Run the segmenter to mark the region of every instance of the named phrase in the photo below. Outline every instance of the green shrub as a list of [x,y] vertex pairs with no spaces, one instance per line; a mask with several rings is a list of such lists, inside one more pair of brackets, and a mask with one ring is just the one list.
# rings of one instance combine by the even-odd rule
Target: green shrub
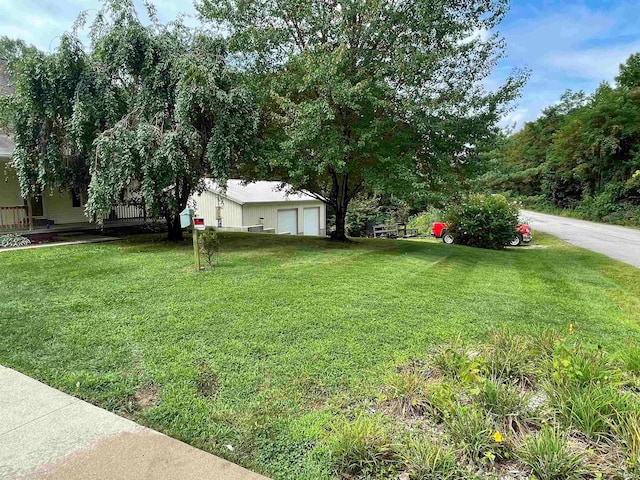
[[558,333],[549,329],[543,329],[538,332],[528,337],[529,347],[532,354],[540,360],[545,360],[552,357],[553,353],[555,352],[558,341]]
[[207,230],[200,233],[198,237],[200,252],[205,255],[209,266],[212,266],[214,256],[216,259],[216,266],[218,263],[219,259],[220,241],[217,232],[211,230]]
[[517,453],[519,460],[530,467],[535,478],[549,480],[577,480],[583,478],[584,470],[582,463],[582,455],[571,453],[568,447],[566,435],[545,425],[538,434],[527,437],[522,447]]
[[457,204],[450,206],[445,213],[444,220],[448,225],[447,230],[454,238],[456,243],[476,247],[492,249],[503,249],[515,236],[518,223],[519,206],[501,195],[471,195],[471,196]]
[[450,415],[455,406],[457,393],[450,384],[446,382],[441,378],[427,378],[416,372],[402,372],[391,375],[387,380],[383,395],[384,402],[390,406],[393,413],[406,417],[428,415],[435,421],[441,421]]
[[333,437],[329,443],[332,464],[335,472],[340,475],[359,475],[374,474],[397,462],[397,455],[390,438],[382,425],[372,418],[361,416],[354,421],[340,425],[335,431]]
[[445,377],[452,379],[459,380],[461,372],[462,372],[466,369],[470,362],[468,355],[463,346],[455,344],[454,345],[446,347],[440,350],[433,356],[432,360],[435,365]]
[[580,202],[575,211],[586,219],[598,221],[615,214],[621,209],[621,204],[620,200],[624,194],[624,189],[623,185],[617,184],[608,184],[605,188],[603,192],[593,196],[585,196]]
[[440,221],[442,216],[442,212],[434,207],[430,207],[429,209],[423,212],[413,216],[409,218],[407,226],[408,228],[417,229],[419,234],[428,235],[431,233],[432,223]]
[[462,478],[460,474],[455,453],[454,451],[446,447],[439,442],[433,442],[428,438],[422,436],[417,438],[413,438],[409,441],[404,454],[402,458],[406,468],[406,472],[411,480],[450,480],[458,478]]
[[440,421],[450,418],[455,411],[457,404],[457,400],[459,396],[459,391],[447,382],[439,382],[435,380],[431,382],[430,387],[429,404],[428,413],[432,418],[433,420]]

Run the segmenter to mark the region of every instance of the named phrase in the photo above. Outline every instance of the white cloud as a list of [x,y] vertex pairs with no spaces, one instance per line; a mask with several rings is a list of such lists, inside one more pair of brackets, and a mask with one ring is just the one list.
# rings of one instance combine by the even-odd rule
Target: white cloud
[[[67,0],[62,2],[58,0],[0,0],[0,34],[22,39],[46,51],[54,50],[58,46],[60,36],[71,28],[78,15],[82,12],[87,11],[91,19],[104,3],[100,0]],[[167,0],[156,0],[155,3],[159,20],[164,23],[173,20],[182,12],[193,17],[185,19],[185,23],[191,26],[197,25],[195,8],[191,2]],[[146,21],[145,7],[142,0],[134,0],[139,15],[142,21]]]
[[585,79],[599,81],[611,81],[618,73],[620,64],[624,63],[631,54],[640,51],[640,41],[629,44],[609,47],[588,49],[580,51],[571,51],[554,53],[546,57],[546,62],[555,67],[573,73]]
[[513,111],[507,114],[500,122],[500,126],[504,128],[508,128],[514,125],[520,126],[526,121],[530,118],[530,113],[528,108],[518,108]]
[[483,29],[476,29],[466,38],[459,42],[461,44],[465,44],[473,41],[479,38],[482,42],[486,42],[490,38],[491,34],[487,29],[481,28]]
[[519,128],[527,121],[535,120],[543,109],[557,102],[561,94],[568,89],[592,93],[602,81],[611,82],[618,73],[619,65],[625,61],[629,55],[640,50],[640,24],[636,20],[640,13],[640,5],[637,1],[619,0],[613,5],[599,2],[591,6],[581,2],[513,4],[515,14],[509,17],[501,30],[507,41],[507,57],[491,77],[497,84],[503,82],[511,67],[527,67],[531,69],[531,78],[525,87],[517,109],[503,120],[504,125],[517,121]]

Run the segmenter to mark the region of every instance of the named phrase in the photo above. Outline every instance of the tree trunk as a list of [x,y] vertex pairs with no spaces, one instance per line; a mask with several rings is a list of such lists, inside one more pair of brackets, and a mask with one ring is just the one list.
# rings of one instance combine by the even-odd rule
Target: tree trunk
[[340,174],[336,173],[334,169],[330,169],[333,184],[332,186],[331,199],[330,203],[335,212],[336,218],[336,227],[335,231],[331,233],[331,240],[346,242],[348,241],[345,228],[347,209],[350,198],[348,194],[348,174],[344,173]]
[[346,230],[345,223],[346,225],[347,204],[342,206],[334,206],[335,213],[336,217],[336,226],[335,231],[332,232],[330,238],[336,241],[347,242]]
[[173,241],[181,241],[183,238],[183,231],[180,224],[180,218],[179,214],[168,214],[166,217],[168,232],[168,240]]

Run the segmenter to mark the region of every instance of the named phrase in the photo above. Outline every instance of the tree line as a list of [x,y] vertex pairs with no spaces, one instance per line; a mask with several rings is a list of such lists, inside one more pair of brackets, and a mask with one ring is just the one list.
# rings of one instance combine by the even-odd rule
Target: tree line
[[[146,4],[149,25],[141,23],[132,0],[106,0],[91,23],[83,12],[54,52],[46,53],[7,38],[0,42],[0,57],[6,57],[16,93],[0,99],[0,122],[12,132],[16,145],[12,161],[24,196],[38,194],[46,188],[87,192],[86,215],[100,221],[117,202],[142,203],[151,214],[166,218],[170,238],[181,238],[178,216],[191,194],[203,188],[202,178],[213,178],[223,183],[228,178],[279,180],[324,201],[335,214],[334,239],[345,240],[347,207],[359,195],[379,195],[409,198],[417,193],[442,188],[478,168],[480,146],[496,136],[498,121],[516,98],[528,75],[517,70],[495,91],[487,91],[483,83],[504,53],[506,43],[497,30],[508,8],[508,0],[435,1],[327,0],[202,0],[195,3],[203,25],[190,29],[180,19],[162,25],[151,4]],[[83,44],[81,37],[88,31],[89,43]]]
[[640,53],[635,53],[621,66],[614,85],[603,82],[593,94],[567,91],[556,104],[546,109],[537,120],[525,124],[523,129],[509,136],[503,137],[496,147],[484,153],[488,172],[477,181],[480,187],[510,193],[524,200],[525,204],[544,209],[564,209],[591,220],[602,220],[618,223],[640,225]]

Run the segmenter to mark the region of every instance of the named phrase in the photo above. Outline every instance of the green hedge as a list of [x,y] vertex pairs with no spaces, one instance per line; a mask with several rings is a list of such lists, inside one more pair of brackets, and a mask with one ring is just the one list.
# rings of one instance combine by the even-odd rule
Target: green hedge
[[519,206],[502,195],[478,195],[471,196],[448,208],[445,214],[444,220],[448,225],[447,230],[454,238],[455,243],[471,246],[490,249],[501,249],[513,239],[518,225]]

